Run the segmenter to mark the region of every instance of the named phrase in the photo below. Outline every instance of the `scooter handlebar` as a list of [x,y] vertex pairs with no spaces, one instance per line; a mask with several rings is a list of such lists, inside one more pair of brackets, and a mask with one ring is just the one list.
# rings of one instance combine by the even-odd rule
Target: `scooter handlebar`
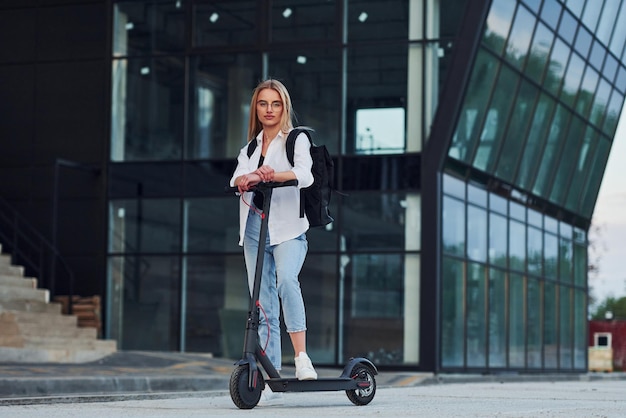
[[[254,186],[249,189],[251,191],[258,189],[260,190],[265,189],[284,187],[293,186],[298,186],[298,180],[294,179],[292,180],[288,180],[284,182],[261,182]],[[226,186],[224,191],[228,193],[231,192],[238,192],[238,186],[230,187],[232,186]]]

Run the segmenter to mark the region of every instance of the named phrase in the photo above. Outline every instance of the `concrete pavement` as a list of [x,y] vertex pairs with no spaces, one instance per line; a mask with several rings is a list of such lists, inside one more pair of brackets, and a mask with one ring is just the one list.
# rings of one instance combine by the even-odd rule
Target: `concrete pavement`
[[[234,360],[213,358],[207,354],[133,351],[119,351],[99,361],[80,364],[18,364],[0,363],[0,405],[13,405],[23,403],[85,402],[142,399],[193,397],[196,392],[227,393],[230,376],[234,368]],[[381,371],[376,377],[378,389],[420,387],[442,384],[474,383],[481,384],[489,383],[564,382],[626,381],[625,373],[554,374],[519,375],[510,373],[499,375],[443,374],[437,375],[406,371]],[[337,377],[342,370],[316,367],[320,377]],[[283,376],[294,376],[294,367],[284,367]]]
[[258,406],[251,410],[238,410],[227,393],[217,391],[211,392],[198,392],[192,395],[157,399],[132,399],[123,401],[79,403],[81,402],[25,405],[0,405],[0,416],[15,418],[55,418],[78,417],[118,418],[241,417],[326,417],[428,417],[439,418],[458,417],[587,418],[591,417],[622,418],[626,416],[626,380],[599,380],[552,382],[514,382],[452,383],[444,385],[422,385],[410,387],[389,387],[379,389],[371,403],[365,406],[354,406],[342,392],[307,393],[285,393],[283,405],[274,406]]

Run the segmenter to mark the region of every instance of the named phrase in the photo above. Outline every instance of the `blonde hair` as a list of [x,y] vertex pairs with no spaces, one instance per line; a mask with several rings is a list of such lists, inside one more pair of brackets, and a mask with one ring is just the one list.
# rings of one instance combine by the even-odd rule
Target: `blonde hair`
[[281,131],[285,133],[293,128],[293,120],[292,122],[293,113],[291,99],[287,88],[279,81],[272,79],[268,79],[259,83],[254,90],[251,100],[249,121],[248,128],[248,142],[256,137],[262,129],[262,125],[258,117],[256,109],[258,96],[261,91],[265,89],[274,89],[279,95],[283,104],[283,111],[280,122]]

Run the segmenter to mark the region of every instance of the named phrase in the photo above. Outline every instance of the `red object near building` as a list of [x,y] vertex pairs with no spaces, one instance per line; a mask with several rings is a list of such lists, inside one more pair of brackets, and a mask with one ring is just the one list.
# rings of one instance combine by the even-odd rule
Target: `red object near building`
[[621,371],[626,371],[626,320],[593,320],[589,322],[589,347],[601,347],[612,348],[613,352],[613,364],[614,370]]

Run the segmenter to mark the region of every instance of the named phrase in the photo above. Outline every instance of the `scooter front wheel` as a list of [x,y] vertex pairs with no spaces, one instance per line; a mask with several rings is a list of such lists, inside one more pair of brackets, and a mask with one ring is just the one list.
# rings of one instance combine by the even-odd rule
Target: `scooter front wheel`
[[355,405],[360,406],[369,404],[374,398],[376,391],[376,381],[374,372],[364,364],[361,363],[356,365],[352,370],[351,375],[353,379],[359,382],[357,385],[362,386],[361,388],[352,390],[346,390],[346,394],[350,401]]
[[249,387],[248,381],[249,371],[249,365],[240,365],[232,373],[229,386],[231,398],[236,406],[241,409],[253,409],[259,402],[264,385],[264,381],[260,371],[257,372],[257,379],[251,390]]

